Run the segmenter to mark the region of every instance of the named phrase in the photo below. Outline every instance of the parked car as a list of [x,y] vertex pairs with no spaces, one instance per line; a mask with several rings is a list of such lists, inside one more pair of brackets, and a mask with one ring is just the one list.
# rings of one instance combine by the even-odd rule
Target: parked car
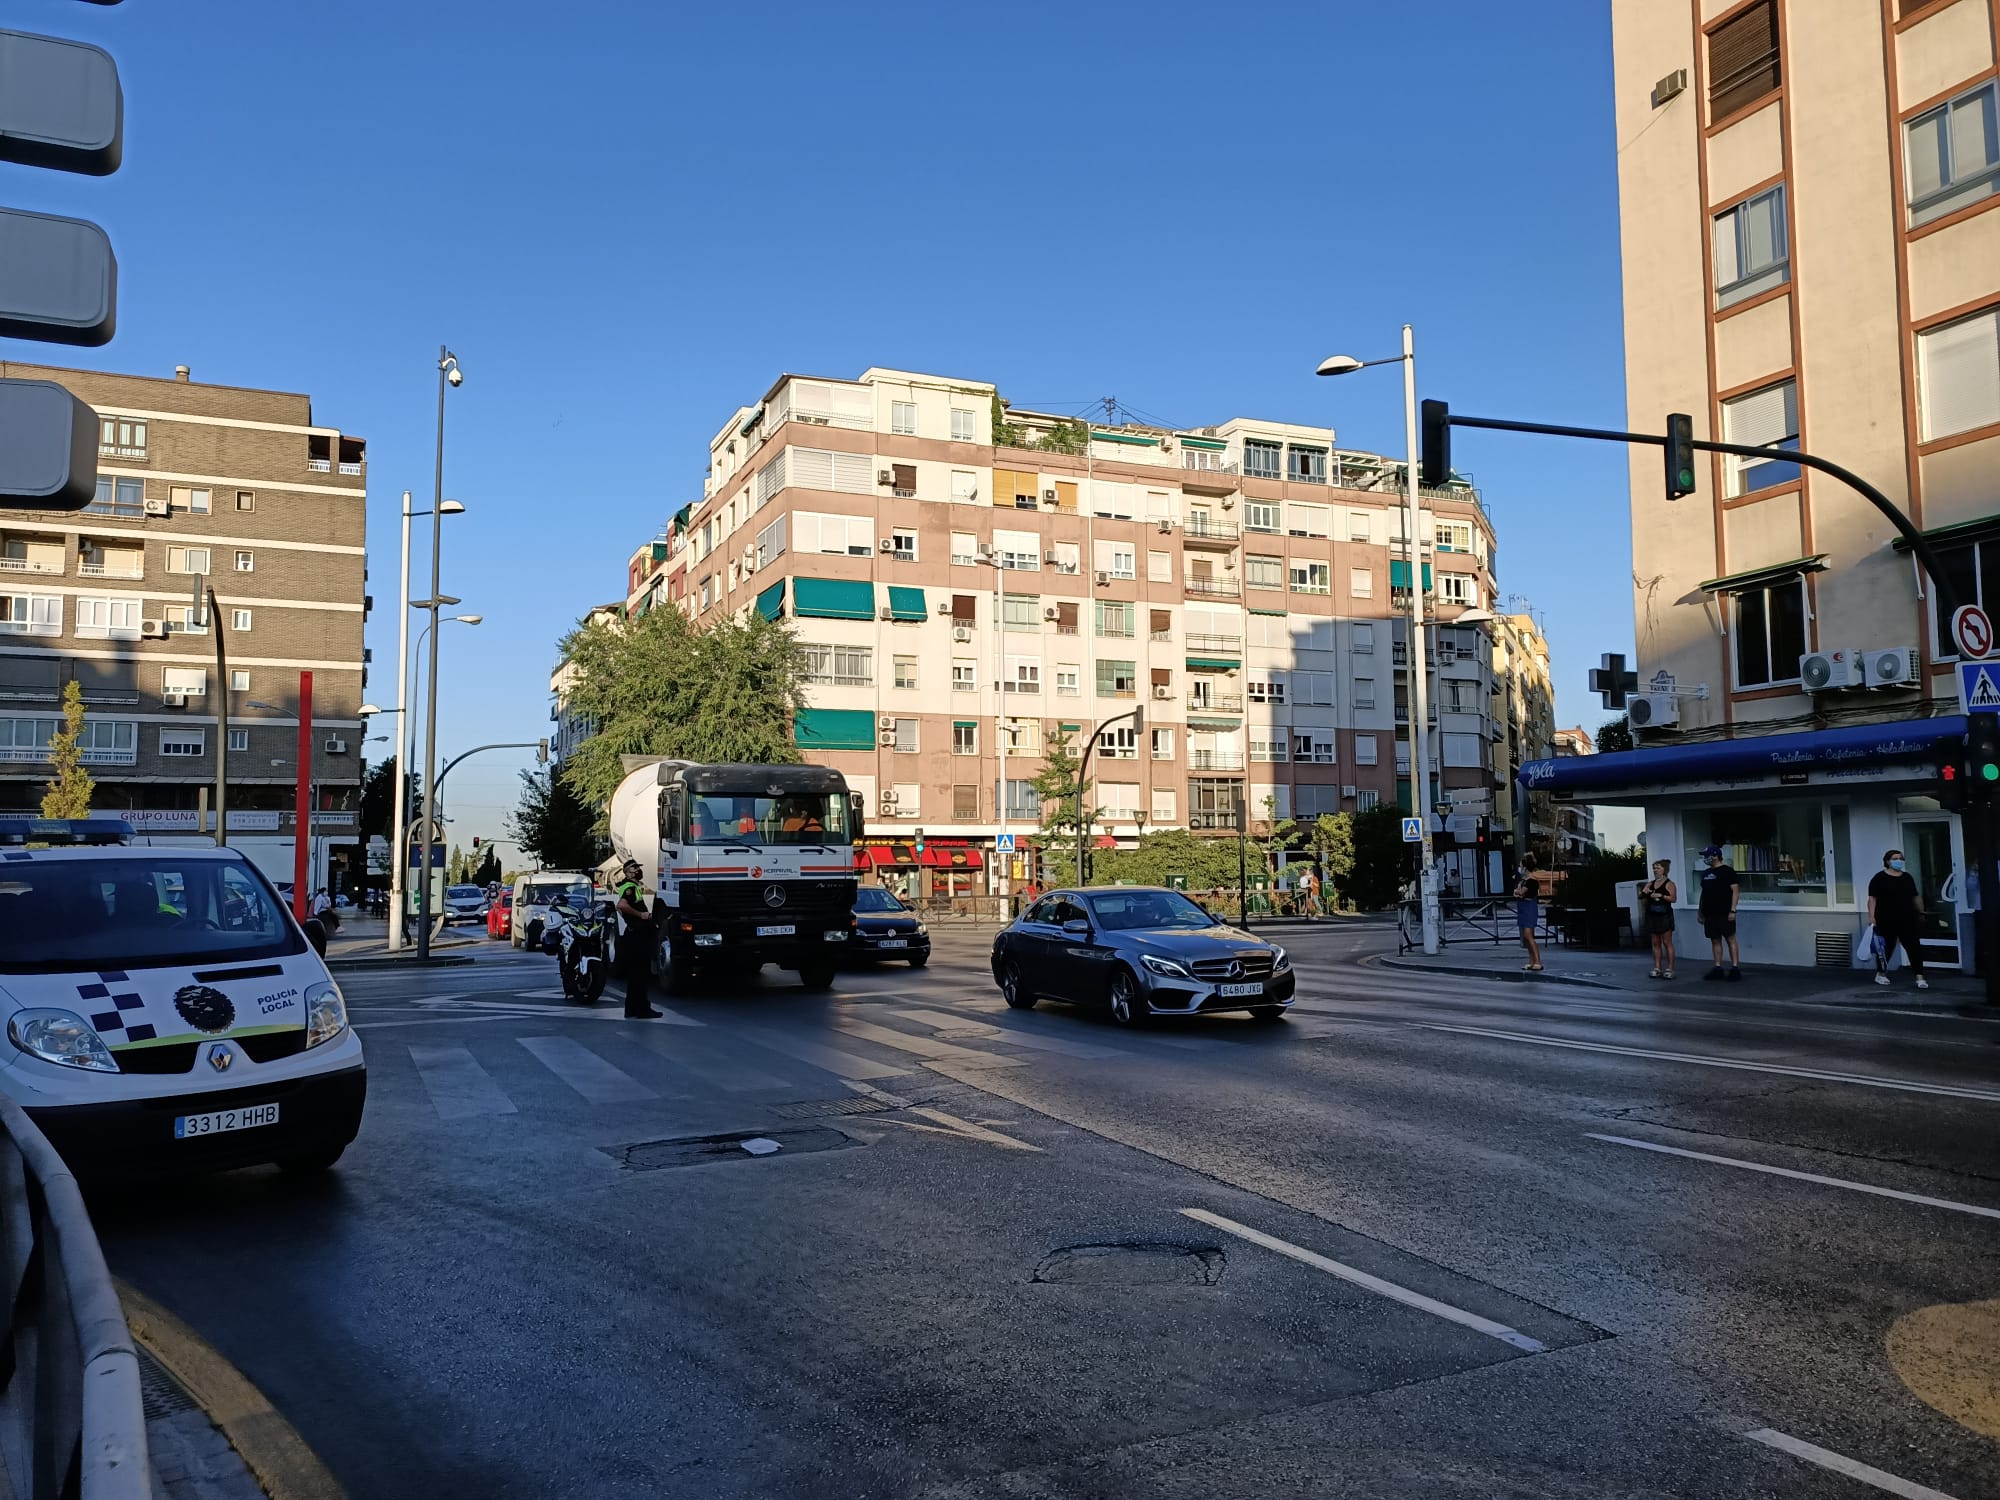
[[1262,1021],[1281,1019],[1293,1001],[1296,980],[1285,949],[1218,921],[1180,892],[1160,888],[1120,887],[1046,893],[996,936],[990,964],[1008,1005],[1026,1010],[1041,997],[1106,1008],[1115,1023],[1134,1027],[1153,1017],[1241,1010]]
[[906,960],[913,968],[925,966],[931,954],[931,943],[926,925],[892,892],[882,887],[863,885],[857,891],[853,909],[855,921],[855,941],[850,948],[851,956],[861,960]]
[[490,902],[486,920],[488,936],[495,939],[511,937],[513,902],[513,892],[504,888]]
[[447,925],[460,922],[484,922],[487,915],[488,899],[482,886],[466,884],[447,887],[443,903],[443,918]]

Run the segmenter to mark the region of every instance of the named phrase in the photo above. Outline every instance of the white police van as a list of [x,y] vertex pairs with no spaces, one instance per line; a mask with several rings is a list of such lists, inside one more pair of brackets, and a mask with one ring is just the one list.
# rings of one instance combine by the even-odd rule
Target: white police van
[[324,937],[315,921],[301,927],[254,865],[236,850],[208,847],[132,847],[130,827],[117,819],[47,820],[0,817],[0,1091],[21,1105],[79,1175],[132,1175],[221,1170],[270,1162],[304,1172],[332,1166],[358,1131],[367,1087],[362,1048],[322,954]]

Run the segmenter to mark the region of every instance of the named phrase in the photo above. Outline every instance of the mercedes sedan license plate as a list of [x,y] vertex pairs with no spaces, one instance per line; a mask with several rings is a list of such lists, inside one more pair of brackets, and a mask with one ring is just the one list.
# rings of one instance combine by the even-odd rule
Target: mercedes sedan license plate
[[1224,997],[1240,997],[1257,996],[1262,993],[1263,986],[1258,983],[1226,983],[1218,986],[1218,993]]
[[908,945],[908,940],[899,938],[887,938],[880,941],[880,946],[885,949],[905,949]]
[[796,928],[795,924],[759,925],[756,930],[756,934],[761,937],[784,936],[796,935]]
[[193,1138],[276,1123],[279,1117],[279,1104],[271,1103],[227,1110],[176,1117],[174,1131],[176,1139]]

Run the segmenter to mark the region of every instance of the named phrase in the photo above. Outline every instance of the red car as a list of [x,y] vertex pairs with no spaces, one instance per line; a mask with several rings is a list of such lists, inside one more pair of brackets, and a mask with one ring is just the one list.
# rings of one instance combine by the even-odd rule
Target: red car
[[489,938],[501,939],[511,937],[513,895],[511,890],[503,890],[492,902],[487,913],[486,922]]

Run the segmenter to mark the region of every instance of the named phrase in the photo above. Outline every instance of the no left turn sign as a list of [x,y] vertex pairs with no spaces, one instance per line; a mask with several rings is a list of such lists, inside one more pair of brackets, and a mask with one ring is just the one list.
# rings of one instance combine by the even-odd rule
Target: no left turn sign
[[1994,645],[1994,633],[1991,621],[1983,609],[1974,605],[1965,605],[1956,610],[1952,618],[1952,633],[1961,656],[1968,659],[1982,659],[1988,656]]

